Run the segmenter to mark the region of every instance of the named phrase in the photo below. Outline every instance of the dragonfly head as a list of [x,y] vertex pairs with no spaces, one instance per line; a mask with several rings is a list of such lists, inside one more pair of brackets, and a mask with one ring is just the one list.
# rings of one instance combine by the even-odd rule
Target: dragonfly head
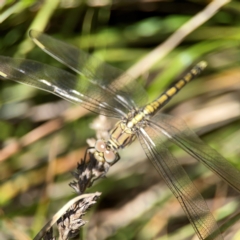
[[110,147],[109,146],[106,141],[105,141],[101,139],[99,140],[97,140],[95,144],[95,148],[94,157],[100,162],[106,162],[111,165],[112,165],[118,161],[119,159],[120,158],[118,153]]

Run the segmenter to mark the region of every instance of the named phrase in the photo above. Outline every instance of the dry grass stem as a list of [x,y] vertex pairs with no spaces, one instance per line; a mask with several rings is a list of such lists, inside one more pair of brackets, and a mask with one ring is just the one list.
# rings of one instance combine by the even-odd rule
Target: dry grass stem
[[214,0],[209,3],[204,9],[193,17],[188,21],[181,27],[170,36],[165,42],[161,44],[131,67],[126,72],[135,79],[141,75],[146,72],[155,64],[162,59],[178,45],[182,42],[185,37],[212,17],[221,7],[229,2],[229,0]]
[[100,178],[105,177],[110,167],[110,165],[106,162],[100,162],[96,160],[94,156],[91,152],[90,150],[87,150],[85,154],[84,160],[83,158],[79,164],[78,162],[77,169],[72,173],[73,177],[74,175],[75,181],[73,181],[69,184],[74,190],[77,194],[83,194],[87,188],[91,187],[94,181],[95,181]]
[[60,239],[68,239],[68,238],[71,234],[75,234],[79,231],[79,227],[87,223],[83,220],[81,218],[90,207],[94,204],[101,194],[102,193],[96,192],[96,193],[90,194],[86,194],[78,196],[71,200],[60,209],[52,218],[40,231],[34,238],[34,240],[39,240],[43,238],[48,239],[54,239],[51,233],[52,231],[51,229],[56,222],[58,223],[58,226],[60,234]]

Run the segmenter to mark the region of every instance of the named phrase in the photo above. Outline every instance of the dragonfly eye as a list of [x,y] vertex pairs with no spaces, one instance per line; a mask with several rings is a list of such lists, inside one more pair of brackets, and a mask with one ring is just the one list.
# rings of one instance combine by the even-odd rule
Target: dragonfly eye
[[109,164],[113,163],[116,158],[116,155],[113,151],[109,150],[105,150],[104,155],[104,157],[107,163],[108,162]]
[[105,144],[104,140],[97,140],[95,145],[95,149],[99,152],[104,152],[106,149],[106,142]]

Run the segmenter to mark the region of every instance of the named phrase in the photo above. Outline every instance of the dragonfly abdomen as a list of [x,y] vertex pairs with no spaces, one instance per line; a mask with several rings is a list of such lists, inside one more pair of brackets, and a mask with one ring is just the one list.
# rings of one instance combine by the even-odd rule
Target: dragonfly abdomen
[[158,97],[158,98],[149,104],[144,107],[143,112],[147,115],[152,115],[161,108],[165,105],[166,105],[169,100],[174,96],[189,82],[202,72],[207,65],[206,62],[202,61],[195,66],[182,78],[175,84]]

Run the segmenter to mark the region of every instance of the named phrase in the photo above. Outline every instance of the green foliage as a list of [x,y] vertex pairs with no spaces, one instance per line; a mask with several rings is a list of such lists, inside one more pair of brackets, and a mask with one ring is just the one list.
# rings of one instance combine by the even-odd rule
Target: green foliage
[[[89,130],[89,126],[93,119],[93,114],[85,113],[82,109],[70,112],[66,121],[65,114],[72,105],[64,103],[56,97],[26,86],[5,81],[0,81],[0,132],[1,148],[7,151],[0,151],[1,165],[0,202],[2,206],[0,230],[0,234],[9,239],[22,235],[27,239],[31,239],[61,205],[74,195],[67,185],[72,179],[70,173],[83,156],[87,138],[95,137],[93,130]],[[29,29],[34,28],[94,54],[115,66],[126,70],[165,40],[180,27],[202,9],[208,1],[132,1],[101,1],[57,0],[35,1],[31,0],[19,1],[8,0],[1,3],[0,18],[0,55],[33,59],[47,64],[65,68],[40,50],[32,43],[28,36]],[[159,61],[146,73],[140,77],[148,92],[150,99],[154,99],[176,80],[180,78],[189,67],[200,60],[206,60],[209,66],[199,79],[187,86],[164,110],[169,113],[185,118],[193,128],[203,134],[208,142],[237,167],[240,169],[240,133],[239,129],[240,121],[239,103],[240,89],[240,53],[239,42],[240,1],[232,1],[221,9],[216,15],[189,35],[164,58]],[[104,210],[108,210],[109,217],[118,209],[123,209],[141,194],[150,198],[153,193],[147,190],[161,181],[151,164],[141,160],[138,149],[129,148],[124,150],[128,156],[110,170],[108,178],[104,185],[104,179],[94,185],[94,189],[101,190],[104,195],[92,218],[99,216],[104,217],[98,221],[106,221],[106,215],[102,214]],[[184,217],[177,203],[167,189],[163,187],[163,199],[152,201],[150,206],[140,209],[136,219],[132,218],[128,225],[120,224],[116,228],[116,232],[109,235],[109,239],[147,239],[152,230],[155,235],[151,238],[165,239],[170,219],[177,218],[173,228],[169,229],[172,239],[185,239],[193,234],[192,228],[180,221]],[[215,218],[229,217],[239,206],[239,201],[234,200],[234,206],[220,208],[226,201],[236,198],[231,190],[221,193],[222,182],[206,169],[202,170],[196,162],[188,163],[189,157],[173,147],[173,152],[188,169],[194,168],[194,172],[188,171],[190,177],[200,176],[194,181],[201,191],[208,189],[213,190],[211,195],[215,208],[219,208]],[[218,193],[223,198],[222,202],[216,197]],[[181,238],[173,238],[181,231]],[[135,160],[133,167],[127,164]],[[240,234],[235,229],[232,235]],[[158,214],[166,214],[160,218]],[[36,219],[33,225],[31,219]],[[49,167],[54,161],[53,168]],[[194,120],[194,115],[199,117]],[[116,171],[112,175],[111,170]]]

